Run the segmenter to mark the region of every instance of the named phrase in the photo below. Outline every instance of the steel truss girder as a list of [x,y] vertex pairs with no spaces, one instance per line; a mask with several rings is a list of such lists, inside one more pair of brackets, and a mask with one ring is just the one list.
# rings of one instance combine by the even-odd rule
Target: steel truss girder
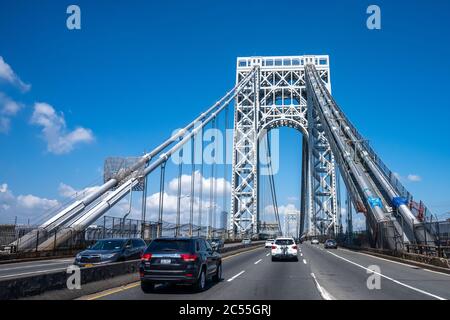
[[[303,178],[305,182],[302,193],[302,207],[305,211],[300,213],[305,219],[299,229],[303,230],[303,224],[306,219],[309,226],[309,231],[313,230],[312,226],[321,232],[338,232],[335,161],[314,110],[314,106],[309,107],[306,86],[304,65],[300,65],[287,67],[279,66],[268,67],[265,63],[265,58],[247,58],[252,60],[251,65],[241,68],[238,64],[236,82],[249,73],[254,65],[260,66],[254,77],[235,99],[234,136],[233,149],[232,186],[230,228],[235,236],[241,234],[258,235],[260,222],[258,218],[258,142],[268,130],[283,126],[292,127],[302,132],[309,147],[302,153],[309,158],[307,162],[302,163]],[[327,88],[331,90],[330,86],[329,65],[319,66],[317,56],[305,56],[305,61],[310,57],[315,60],[318,71]],[[312,115],[309,114],[311,108]]]

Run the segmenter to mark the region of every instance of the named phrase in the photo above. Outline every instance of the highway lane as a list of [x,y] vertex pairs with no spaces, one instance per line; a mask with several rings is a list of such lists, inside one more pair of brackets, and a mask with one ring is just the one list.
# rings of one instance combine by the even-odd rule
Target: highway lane
[[[44,260],[37,260],[25,262],[17,262],[4,264],[0,264],[0,280],[12,278],[22,276],[26,276],[43,273],[55,271],[65,270],[68,266],[73,264],[75,257],[66,257],[68,258],[63,258]],[[229,243],[225,244],[226,248],[240,245],[242,243]]]
[[[272,262],[269,255],[270,250],[261,248],[224,258],[223,265],[223,281],[217,284],[210,284],[208,290],[200,293],[193,293],[189,287],[177,286],[162,286],[153,293],[144,295],[137,282],[124,287],[109,290],[85,297],[82,299],[105,299],[109,300],[126,299],[138,300],[143,299],[216,299],[220,300],[235,299],[288,299],[301,300],[324,299],[416,299],[420,300],[431,299],[450,299],[450,275],[435,272],[343,249],[327,250],[321,246],[314,246],[307,243],[300,245],[299,262]],[[366,270],[370,266],[378,266],[380,274],[380,289],[369,289],[367,285],[367,279],[374,274]]]
[[102,299],[106,300],[127,299],[148,299],[155,300],[186,299],[201,300],[216,299],[220,300],[239,299],[300,299],[304,300],[321,299],[321,296],[310,273],[308,265],[303,264],[301,260],[297,262],[272,262],[268,249],[258,248],[253,250],[224,258],[223,263],[223,280],[216,284],[210,283],[206,292],[194,293],[189,286],[162,286],[153,293],[144,294],[141,290],[138,282],[123,288],[118,288],[89,296],[82,299]]
[[[450,299],[450,275],[419,268],[411,265],[400,263],[344,249],[330,250],[323,249],[323,245],[315,246],[306,243],[303,247],[304,254],[309,257],[311,268],[320,284],[333,296],[337,299],[417,299],[421,300],[428,299]],[[369,290],[367,286],[367,279],[372,273],[366,269],[370,266],[376,266],[380,275],[380,289]]]
[[23,276],[27,276],[54,271],[64,270],[70,265],[74,263],[74,258],[63,258],[59,259],[41,260],[36,261],[22,262],[4,264],[0,264],[0,280]]

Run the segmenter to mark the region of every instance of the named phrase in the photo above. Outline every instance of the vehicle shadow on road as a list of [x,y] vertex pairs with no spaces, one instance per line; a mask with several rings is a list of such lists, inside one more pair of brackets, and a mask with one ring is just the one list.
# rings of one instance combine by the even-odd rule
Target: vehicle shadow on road
[[223,279],[222,279],[218,282],[208,281],[205,286],[204,290],[199,292],[199,291],[194,290],[192,286],[191,285],[173,284],[162,284],[156,287],[152,293],[148,293],[145,295],[160,294],[187,294],[191,295],[194,294],[199,294],[207,291],[211,288],[215,286],[219,283],[225,280]]

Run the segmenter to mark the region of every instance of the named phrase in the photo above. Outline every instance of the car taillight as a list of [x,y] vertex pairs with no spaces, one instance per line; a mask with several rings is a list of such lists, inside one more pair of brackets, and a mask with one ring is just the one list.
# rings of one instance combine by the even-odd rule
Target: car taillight
[[152,257],[152,254],[150,253],[146,253],[141,256],[141,261],[150,261]]
[[278,246],[274,245],[273,244],[272,249],[276,249],[277,247]]
[[292,249],[297,249],[297,246],[295,244],[293,247],[292,245]]
[[197,257],[197,255],[193,254],[181,254],[180,256],[183,261],[187,262],[191,262],[196,261]]

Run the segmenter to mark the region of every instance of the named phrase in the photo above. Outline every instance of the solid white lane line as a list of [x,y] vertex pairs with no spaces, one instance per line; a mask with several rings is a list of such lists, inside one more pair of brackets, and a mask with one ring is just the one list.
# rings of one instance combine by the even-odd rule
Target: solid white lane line
[[331,294],[320,285],[315,276],[314,273],[311,273],[311,275],[314,280],[316,286],[319,292],[324,300],[336,300]]
[[332,252],[328,251],[327,252],[337,257],[338,258],[343,260],[349,263],[371,272],[389,280],[395,283],[410,289],[426,295],[430,296],[439,300],[446,300],[446,299],[428,292],[414,287],[406,284],[387,276],[380,273],[376,272],[361,265],[352,261],[342,257]]
[[262,261],[262,259],[260,259],[254,263],[255,265]]
[[57,269],[53,269],[45,270],[30,272],[16,274],[12,274],[8,275],[0,276],[0,278],[17,277],[17,276],[28,275],[41,273],[57,271],[67,270],[67,268],[59,268]]
[[231,282],[232,281],[239,276],[245,272],[245,270],[244,270],[240,272],[229,279],[226,281]]
[[353,253],[370,257],[396,264],[402,265],[405,266],[412,268],[418,268],[421,270],[427,271],[443,275],[450,277],[450,274],[448,274],[434,270],[426,269],[426,266],[420,267],[410,264],[391,260],[368,254],[367,253],[357,252],[342,248],[341,248],[337,250],[344,251],[351,253]]
[[306,264],[307,264],[307,261],[304,259],[303,258],[303,263]]

